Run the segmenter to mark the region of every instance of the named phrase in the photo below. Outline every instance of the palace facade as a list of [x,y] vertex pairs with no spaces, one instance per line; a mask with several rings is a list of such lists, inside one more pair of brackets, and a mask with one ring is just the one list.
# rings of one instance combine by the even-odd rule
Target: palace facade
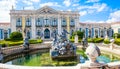
[[41,8],[36,10],[16,10],[12,9],[10,12],[10,14],[11,22],[10,20],[11,26],[11,30],[12,32],[17,31],[24,33],[22,32],[25,31],[25,34],[24,35],[28,36],[30,38],[34,39],[40,37],[43,39],[52,39],[54,35],[54,33],[62,34],[60,33],[64,30],[65,30],[69,32],[72,32],[78,29],[79,19],[79,12],[75,11],[59,11],[47,6],[45,6]]
[[[83,31],[84,32],[84,36],[87,37],[92,38],[97,37],[101,37],[105,38],[106,36],[110,37],[115,33],[120,33],[120,22],[108,23],[80,23],[80,16],[78,11],[59,11],[52,8],[48,6],[45,6],[41,8],[36,10],[16,10],[14,9],[10,10],[10,23],[3,24],[2,22],[0,25],[0,39],[2,39],[9,38],[9,34],[12,32],[17,31],[21,32],[23,35],[29,37],[31,39],[41,38],[45,40],[46,39],[53,39],[55,33],[61,34],[63,30],[65,30],[71,34],[73,32],[77,30]],[[68,37],[70,36],[69,34]],[[6,33],[7,31],[7,35]]]

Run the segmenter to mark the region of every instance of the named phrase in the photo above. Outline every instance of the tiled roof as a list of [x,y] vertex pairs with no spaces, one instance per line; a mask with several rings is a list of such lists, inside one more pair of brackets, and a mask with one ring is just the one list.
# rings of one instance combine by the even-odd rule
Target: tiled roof
[[0,22],[0,26],[7,26],[11,24],[8,22]]

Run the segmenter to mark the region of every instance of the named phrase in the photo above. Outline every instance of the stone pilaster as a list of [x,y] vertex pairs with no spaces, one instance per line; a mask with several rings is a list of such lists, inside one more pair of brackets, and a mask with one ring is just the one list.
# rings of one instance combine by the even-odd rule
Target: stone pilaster
[[32,39],[35,39],[36,38],[36,34],[34,33],[36,33],[36,29],[35,20],[35,16],[33,14],[32,19],[31,27],[32,35]]
[[[67,32],[70,33],[70,17],[68,15],[66,19],[68,20],[66,20],[67,22]],[[67,36],[68,40],[70,38],[70,34],[68,34]]]
[[10,23],[11,25],[10,24],[11,28],[11,32],[17,31],[16,30],[16,17],[11,15],[10,17],[11,19],[10,18]]
[[61,17],[62,16],[58,15],[58,33],[60,36],[62,28],[61,27]]

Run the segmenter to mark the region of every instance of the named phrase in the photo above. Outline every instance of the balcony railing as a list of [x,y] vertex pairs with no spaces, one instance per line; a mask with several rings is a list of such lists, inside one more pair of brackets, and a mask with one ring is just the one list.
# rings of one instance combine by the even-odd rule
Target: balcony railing
[[16,27],[22,27],[22,25],[16,25]]
[[36,27],[42,27],[42,25],[36,25]]
[[26,27],[31,27],[31,25],[26,25]]

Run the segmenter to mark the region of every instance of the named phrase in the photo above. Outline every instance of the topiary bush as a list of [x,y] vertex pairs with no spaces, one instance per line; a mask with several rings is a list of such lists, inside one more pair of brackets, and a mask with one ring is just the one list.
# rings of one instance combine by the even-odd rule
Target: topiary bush
[[107,44],[111,43],[110,42],[110,40],[108,39],[104,39],[104,43]]
[[12,32],[10,35],[10,39],[13,40],[23,40],[22,33],[18,32]]
[[120,34],[118,33],[114,33],[113,37],[115,38],[115,35],[117,35],[117,38],[120,38]]

